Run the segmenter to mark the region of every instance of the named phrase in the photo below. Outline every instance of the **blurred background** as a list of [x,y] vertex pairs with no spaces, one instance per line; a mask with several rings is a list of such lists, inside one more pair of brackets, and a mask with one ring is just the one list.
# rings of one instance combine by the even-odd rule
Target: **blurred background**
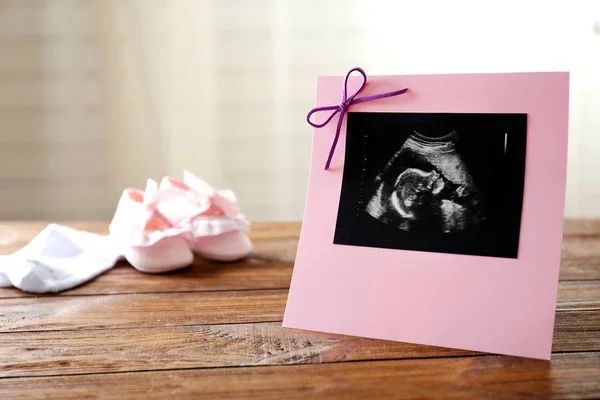
[[122,189],[133,186],[143,188],[148,177],[159,179],[164,175],[180,176],[183,167],[195,172],[219,187],[234,188],[247,215],[254,220],[301,220],[305,198],[312,130],[305,122],[306,112],[313,107],[317,75],[343,75],[352,66],[361,66],[370,74],[542,71],[571,71],[569,159],[566,216],[600,216],[600,0],[545,1],[505,0],[482,1],[284,0],[0,0],[0,220],[110,220]]

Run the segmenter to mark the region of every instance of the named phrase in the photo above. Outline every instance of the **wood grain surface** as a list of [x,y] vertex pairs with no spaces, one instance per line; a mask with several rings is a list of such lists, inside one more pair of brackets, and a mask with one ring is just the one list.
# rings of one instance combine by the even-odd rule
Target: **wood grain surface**
[[[237,323],[282,321],[288,289],[271,290],[231,291],[137,294],[44,297],[43,301],[38,297],[3,299],[0,303],[0,332],[35,330],[58,330],[120,328],[207,324],[216,323]],[[600,310],[600,281],[560,282],[558,294],[557,315],[564,310]],[[110,319],[106,318],[106,310],[110,310]]]
[[[600,220],[566,221],[563,247],[552,361],[548,362],[419,345],[281,328],[281,324],[295,256],[300,225],[296,223],[256,224],[252,236],[255,246],[254,255],[241,262],[228,264],[212,263],[198,258],[191,267],[166,275],[146,275],[123,263],[89,283],[57,295],[35,295],[8,288],[0,288],[0,399],[19,398],[221,398],[225,399],[342,398],[355,399],[378,398],[484,398],[488,399],[535,398],[600,398]],[[0,223],[0,254],[8,254],[19,249],[45,227],[44,223]],[[66,224],[98,233],[107,233],[106,223]]]
[[78,399],[99,396],[123,399],[146,398],[154,399],[177,398],[246,399],[369,399],[398,398],[407,399],[440,398],[451,399],[474,398],[478,399],[535,398],[577,399],[598,397],[600,377],[600,354],[596,353],[557,354],[551,362],[499,356],[485,356],[357,362],[269,367],[250,367],[179,370],[30,378],[9,378],[0,389],[0,399],[36,397],[43,398],[49,393],[60,394],[60,399]]
[[[473,352],[451,349],[282,328],[280,323],[255,323],[250,324],[202,325],[167,327],[61,331],[43,331],[7,333],[2,335],[3,345],[0,349],[0,377],[60,375],[88,373],[189,368],[213,368],[235,366],[277,365],[395,359],[443,357],[480,354]],[[587,311],[559,312],[557,316],[553,352],[600,351],[600,342],[597,331],[600,321],[598,313]]]

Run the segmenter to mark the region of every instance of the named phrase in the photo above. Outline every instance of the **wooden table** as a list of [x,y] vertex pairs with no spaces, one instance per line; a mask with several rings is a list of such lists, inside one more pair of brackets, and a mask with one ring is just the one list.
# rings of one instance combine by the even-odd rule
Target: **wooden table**
[[[281,326],[299,232],[299,223],[254,224],[255,253],[243,263],[219,264],[197,260],[192,267],[166,275],[145,275],[124,263],[84,286],[57,295],[37,296],[14,289],[0,289],[0,399],[33,397],[72,398],[116,397],[121,398],[270,398],[466,398],[600,398],[600,221],[569,221],[566,225],[552,362],[287,329]],[[21,247],[46,225],[41,223],[0,224],[0,254],[10,253]],[[76,228],[105,233],[108,224],[70,224]]]

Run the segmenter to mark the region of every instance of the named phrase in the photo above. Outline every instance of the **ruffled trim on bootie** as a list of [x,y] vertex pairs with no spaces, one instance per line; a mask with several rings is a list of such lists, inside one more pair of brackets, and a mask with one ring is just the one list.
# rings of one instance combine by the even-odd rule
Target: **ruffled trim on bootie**
[[[159,230],[139,231],[122,231],[122,233],[111,233],[110,237],[123,248],[130,247],[149,247],[166,238],[181,236],[187,241],[191,242],[193,235],[187,227],[173,227]],[[119,229],[114,231],[119,232]]]
[[220,217],[204,216],[198,216],[190,221],[189,226],[194,238],[210,236],[215,236],[238,230],[244,232],[249,232],[250,228],[250,224],[244,217],[232,218],[225,216]]

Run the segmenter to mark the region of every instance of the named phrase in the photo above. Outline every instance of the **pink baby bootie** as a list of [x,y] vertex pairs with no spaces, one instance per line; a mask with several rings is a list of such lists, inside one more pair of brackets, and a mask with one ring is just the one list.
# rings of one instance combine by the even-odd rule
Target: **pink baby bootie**
[[173,225],[157,208],[161,195],[157,190],[157,183],[149,179],[145,192],[135,189],[128,189],[123,192],[109,228],[110,234],[125,258],[131,265],[140,271],[148,273],[158,273],[171,271],[188,266],[193,262],[193,254],[190,249],[192,237],[191,232],[187,229]]
[[236,197],[231,190],[216,190],[206,182],[188,171],[184,171],[184,180],[166,177],[162,180],[159,189],[161,200],[157,205],[157,209],[169,222],[173,226],[188,229],[192,236],[191,248],[205,258],[218,261],[234,261],[248,256],[252,250],[252,244],[246,233],[249,229],[250,224],[238,206]]

